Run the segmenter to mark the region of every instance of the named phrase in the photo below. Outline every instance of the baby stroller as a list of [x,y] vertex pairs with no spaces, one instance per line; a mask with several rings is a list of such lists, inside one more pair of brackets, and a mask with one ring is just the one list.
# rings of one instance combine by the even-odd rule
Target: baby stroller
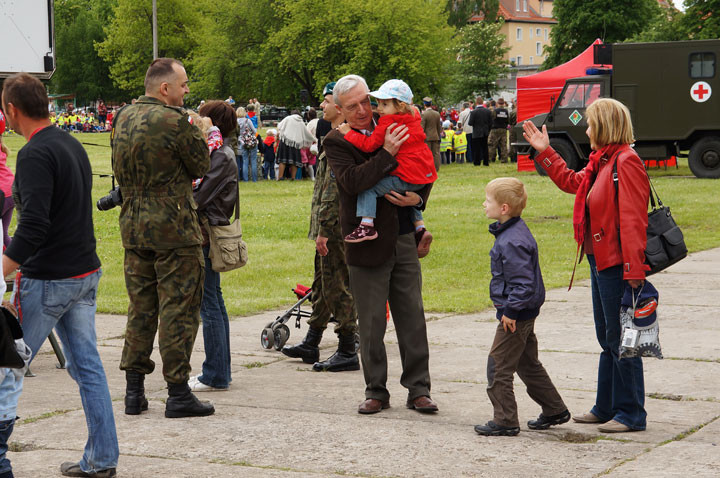
[[281,350],[288,340],[290,335],[290,330],[286,323],[293,317],[295,317],[295,327],[300,329],[300,323],[302,318],[310,318],[311,312],[301,310],[301,305],[310,298],[311,292],[311,288],[297,284],[293,291],[299,300],[288,310],[282,315],[277,317],[274,321],[267,324],[261,334],[261,344],[264,349],[270,349],[274,347],[277,352]]

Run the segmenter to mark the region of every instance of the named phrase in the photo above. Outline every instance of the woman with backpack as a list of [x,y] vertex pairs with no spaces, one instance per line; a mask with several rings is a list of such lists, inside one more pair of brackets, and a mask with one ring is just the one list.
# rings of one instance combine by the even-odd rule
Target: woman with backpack
[[252,181],[256,183],[258,178],[257,171],[257,156],[258,150],[257,131],[252,121],[247,117],[247,113],[245,109],[241,107],[237,111],[239,131],[238,141],[239,147],[242,157],[242,180],[246,183],[249,179],[249,171],[251,168]]

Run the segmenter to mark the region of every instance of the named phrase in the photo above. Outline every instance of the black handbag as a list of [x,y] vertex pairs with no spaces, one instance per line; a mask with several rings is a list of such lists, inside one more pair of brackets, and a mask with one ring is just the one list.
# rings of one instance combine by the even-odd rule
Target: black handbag
[[15,340],[23,338],[23,331],[16,317],[5,307],[0,307],[0,367],[15,368],[23,368],[25,363],[21,356],[17,352]]
[[[650,201],[652,209],[648,214],[647,239],[645,254],[647,264],[651,267],[646,273],[646,277],[666,269],[686,257],[688,252],[682,232],[671,215],[670,208],[664,205],[660,199],[648,174],[648,179],[650,186]],[[613,166],[613,179],[616,195],[616,203],[618,200],[618,183],[617,158]]]

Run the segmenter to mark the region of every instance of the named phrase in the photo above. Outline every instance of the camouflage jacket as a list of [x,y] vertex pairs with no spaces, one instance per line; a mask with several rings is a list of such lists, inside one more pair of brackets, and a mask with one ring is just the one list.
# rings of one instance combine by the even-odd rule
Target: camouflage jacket
[[192,178],[202,178],[208,170],[210,162],[208,148],[199,129],[191,123],[187,114],[182,108],[165,105],[155,98],[142,95],[134,105],[129,105],[117,113],[112,135],[113,168],[123,199],[119,220],[123,247],[128,248],[153,249],[170,249],[202,244],[202,238],[191,184]]
[[337,184],[331,168],[329,167],[324,151],[321,151],[317,161],[317,169],[312,200],[310,227],[308,238],[314,240],[319,236],[327,237],[331,240],[342,241],[342,236],[339,221],[339,201]]

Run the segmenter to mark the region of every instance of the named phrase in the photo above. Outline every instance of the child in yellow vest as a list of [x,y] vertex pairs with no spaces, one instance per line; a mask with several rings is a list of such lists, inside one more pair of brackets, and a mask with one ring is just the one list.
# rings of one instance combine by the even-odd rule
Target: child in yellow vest
[[454,137],[453,138],[453,148],[455,155],[456,163],[460,164],[465,162],[467,149],[467,138],[465,132],[464,134],[462,123],[458,122]]
[[443,121],[443,134],[440,142],[441,164],[451,164],[451,158],[452,148],[454,133],[451,122],[448,120]]

